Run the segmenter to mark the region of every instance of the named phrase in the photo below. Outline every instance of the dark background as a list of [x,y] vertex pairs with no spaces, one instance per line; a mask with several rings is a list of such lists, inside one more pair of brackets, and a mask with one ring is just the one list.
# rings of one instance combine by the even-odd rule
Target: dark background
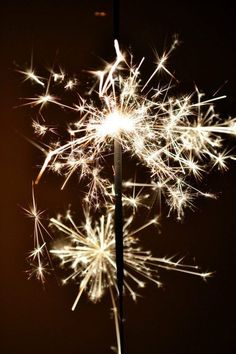
[[[36,164],[43,157],[20,134],[31,136],[31,109],[13,109],[19,102],[19,98],[28,94],[29,86],[20,83],[22,78],[15,70],[19,64],[22,68],[28,63],[33,49],[35,66],[47,67],[52,64],[56,56],[58,61],[73,74],[81,70],[100,67],[102,58],[109,61],[113,58],[111,1],[68,1],[59,3],[55,1],[9,1],[2,4],[1,32],[2,36],[1,47],[1,161],[1,253],[1,331],[0,350],[2,354],[67,354],[110,353],[109,346],[115,344],[113,322],[110,318],[110,306],[109,297],[105,297],[101,304],[93,305],[84,295],[74,314],[69,310],[76,293],[76,286],[59,287],[54,276],[50,276],[44,288],[36,280],[28,281],[25,271],[28,267],[25,258],[32,245],[32,224],[23,215],[20,206],[27,206],[31,199],[31,180],[37,173]],[[213,270],[217,273],[205,283],[198,278],[171,272],[160,272],[165,286],[162,290],[149,284],[136,304],[125,298],[126,314],[126,354],[235,354],[235,231],[236,165],[232,164],[229,171],[223,175],[215,172],[207,177],[202,187],[218,192],[218,200],[197,200],[195,211],[187,211],[184,223],[180,224],[173,218],[162,218],[162,234],[158,237],[150,232],[146,232],[147,240],[159,255],[186,254],[194,257],[203,270]],[[149,71],[154,60],[153,49],[160,53],[171,41],[171,36],[175,33],[179,34],[182,44],[173,54],[169,62],[169,67],[182,82],[182,88],[192,89],[194,82],[210,96],[228,80],[219,93],[228,95],[226,100],[217,103],[217,109],[222,116],[235,116],[235,40],[234,11],[230,1],[225,1],[217,5],[205,2],[145,1],[129,1],[121,0],[121,32],[120,41],[123,48],[131,48],[138,61],[143,56],[147,57],[146,66]],[[75,192],[75,186],[68,187],[64,192],[59,192],[59,183],[55,177],[48,177],[39,185],[40,207],[59,211],[67,206]],[[105,11],[108,16],[98,17],[93,14],[97,11]]]

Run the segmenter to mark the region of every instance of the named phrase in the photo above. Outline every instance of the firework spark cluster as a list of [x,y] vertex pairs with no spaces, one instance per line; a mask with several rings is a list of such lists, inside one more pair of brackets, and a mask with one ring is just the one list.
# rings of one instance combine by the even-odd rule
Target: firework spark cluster
[[[133,227],[137,208],[150,208],[150,196],[155,195],[166,202],[170,212],[175,212],[178,219],[182,219],[185,207],[191,207],[197,196],[213,197],[209,192],[198,189],[198,183],[208,171],[215,167],[223,170],[227,169],[227,162],[235,157],[224,148],[225,135],[236,135],[236,119],[222,120],[214,110],[214,101],[224,98],[224,96],[205,99],[203,94],[196,88],[194,93],[176,96],[171,94],[175,79],[167,68],[168,57],[177,44],[176,39],[171,48],[158,58],[153,73],[144,81],[141,74],[144,58],[135,66],[132,55],[122,53],[116,40],[115,42],[116,60],[101,70],[92,72],[95,83],[84,98],[79,91],[80,80],[69,78],[61,69],[57,72],[50,70],[48,78],[37,76],[34,69],[19,71],[41,89],[40,95],[26,99],[24,105],[38,108],[38,118],[33,120],[32,126],[37,137],[46,141],[37,143],[46,156],[34,184],[39,183],[48,169],[64,177],[63,188],[74,173],[78,174],[79,180],[87,185],[86,196],[84,200],[84,223],[78,226],[74,221],[69,210],[65,218],[50,218],[50,225],[65,237],[65,246],[51,249],[51,254],[60,258],[62,266],[70,271],[66,281],[70,279],[79,283],[79,291],[73,306],[74,310],[82,293],[86,292],[90,299],[95,302],[101,299],[106,290],[110,290],[118,339],[118,321],[115,296],[117,290],[116,277],[114,228],[113,222],[114,195],[112,182],[104,166],[107,158],[113,154],[113,143],[115,138],[121,145],[124,153],[143,169],[148,177],[145,183],[136,177],[124,182],[124,192],[123,200],[125,212],[124,235],[125,289],[135,300],[136,292],[134,285],[143,288],[145,279],[161,285],[157,271],[159,267],[199,275],[204,278],[210,274],[199,272],[195,266],[187,266],[169,259],[153,257],[150,251],[143,251],[140,245],[140,232],[147,227],[158,223],[156,217],[149,220],[136,231]],[[30,256],[38,265],[33,271],[39,279],[44,279],[44,269],[42,256],[47,253],[43,233],[45,227],[40,218],[41,212],[37,211],[35,200],[33,195],[33,209],[27,212],[35,219],[35,233],[36,245]],[[46,125],[45,110],[50,103],[72,112],[77,119],[68,124],[67,139],[60,137],[55,126]],[[71,104],[63,102],[63,98],[53,93],[54,88],[60,86],[65,91],[78,92],[76,101]],[[167,84],[161,84],[159,73],[165,73],[169,78]],[[93,219],[99,214],[98,219]]]
[[[227,162],[234,157],[224,149],[223,136],[227,134],[236,134],[236,119],[221,120],[215,112],[213,102],[226,96],[204,100],[204,94],[200,93],[197,88],[194,93],[177,97],[170,94],[173,78],[170,72],[166,68],[166,63],[169,55],[176,44],[176,40],[170,51],[158,59],[155,70],[146,82],[142,83],[141,70],[144,61],[144,57],[136,67],[132,62],[132,56],[129,63],[126,55],[121,52],[116,41],[115,46],[117,56],[115,62],[106,66],[104,70],[91,73],[98,79],[97,87],[92,92],[95,97],[86,100],[79,95],[76,103],[69,105],[62,103],[62,99],[52,94],[53,85],[61,84],[65,90],[74,88],[77,83],[75,79],[68,79],[62,71],[58,73],[51,71],[47,80],[35,75],[33,70],[22,72],[27,78],[32,80],[43,89],[42,94],[32,98],[28,98],[25,105],[38,106],[42,118],[46,104],[52,103],[76,112],[79,117],[78,121],[71,123],[68,129],[68,138],[66,142],[51,142],[46,153],[46,159],[36,180],[37,184],[47,168],[65,176],[64,186],[75,171],[79,173],[80,178],[89,181],[89,201],[101,200],[101,195],[107,195],[111,183],[104,177],[104,158],[113,152],[113,139],[118,139],[125,151],[150,172],[150,181],[144,185],[155,189],[159,188],[171,210],[176,211],[179,219],[183,216],[184,208],[192,204],[192,200],[196,195],[211,196],[195,188],[193,184],[193,178],[200,181],[206,171],[214,167],[221,169],[227,169]],[[36,134],[42,137],[55,129],[46,125],[43,117],[42,122],[34,121],[33,126]],[[152,82],[157,74],[164,71],[171,76],[170,82],[163,86],[152,86]]]

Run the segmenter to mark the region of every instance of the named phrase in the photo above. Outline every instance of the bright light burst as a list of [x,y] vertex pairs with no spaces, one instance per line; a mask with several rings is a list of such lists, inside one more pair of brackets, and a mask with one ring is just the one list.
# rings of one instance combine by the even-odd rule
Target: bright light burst
[[[115,300],[115,292],[118,292],[116,275],[115,236],[113,217],[113,212],[107,210],[97,219],[94,218],[94,213],[89,210],[84,210],[85,222],[80,226],[76,225],[69,210],[63,220],[61,216],[57,219],[51,218],[51,225],[57,229],[60,233],[66,236],[63,247],[54,247],[50,252],[61,259],[61,268],[69,269],[70,274],[63,280],[64,284],[71,280],[79,284],[79,290],[71,310],[74,310],[82,294],[86,293],[92,302],[100,301],[107,290],[110,293],[114,315],[114,319],[117,337],[118,354],[120,350],[118,315]],[[154,282],[159,288],[161,284],[158,273],[158,269],[163,268],[196,275],[205,279],[211,273],[201,273],[196,266],[191,266],[185,265],[178,261],[174,262],[173,259],[161,258],[153,257],[150,251],[143,250],[139,245],[140,241],[138,236],[141,231],[150,226],[158,224],[157,218],[151,219],[137,229],[132,230],[132,225],[134,218],[133,214],[124,220],[124,236],[123,240],[124,246],[124,286],[126,293],[130,294],[135,302],[137,297],[137,289],[144,288],[146,281]]]
[[[113,152],[113,140],[118,139],[124,151],[149,170],[150,174],[150,181],[146,184],[157,185],[171,211],[176,211],[178,218],[182,218],[185,207],[191,205],[193,198],[199,195],[210,196],[195,187],[194,180],[201,180],[204,174],[214,167],[224,170],[227,166],[228,161],[234,157],[223,147],[223,135],[228,134],[236,135],[236,118],[224,121],[216,114],[213,105],[214,101],[225,98],[225,96],[204,100],[204,95],[196,89],[193,94],[178,96],[171,96],[171,81],[167,86],[159,87],[151,86],[151,83],[159,72],[163,71],[171,75],[166,66],[169,54],[176,45],[176,41],[169,52],[158,58],[155,70],[143,84],[140,71],[144,61],[144,57],[136,67],[131,56],[130,64],[126,55],[121,52],[115,40],[116,59],[113,64],[107,65],[105,69],[93,73],[98,79],[98,92],[93,90],[94,98],[86,100],[79,95],[79,102],[69,105],[62,103],[56,95],[49,94],[53,82],[61,83],[66,90],[70,81],[62,71],[57,74],[51,71],[45,92],[35,98],[30,98],[26,105],[38,105],[41,111],[47,103],[54,103],[64,108],[70,109],[80,115],[80,119],[68,127],[69,139],[65,142],[57,143],[56,148],[51,143],[43,165],[35,183],[38,183],[47,168],[56,171],[65,176],[64,187],[70,177],[75,171],[79,172],[81,179],[85,178],[89,182],[89,201],[99,200],[102,195],[106,195],[109,182],[105,181],[103,163],[105,157]],[[36,83],[40,80],[26,72],[26,76]],[[44,135],[45,125],[37,128],[39,134]]]

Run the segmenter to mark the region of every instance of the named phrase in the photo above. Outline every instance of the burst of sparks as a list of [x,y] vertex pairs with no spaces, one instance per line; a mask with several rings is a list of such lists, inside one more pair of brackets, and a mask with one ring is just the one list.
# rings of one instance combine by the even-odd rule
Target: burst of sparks
[[[110,294],[114,313],[114,318],[117,336],[117,341],[118,353],[120,353],[119,333],[117,311],[114,299],[115,292],[118,292],[117,288],[116,273],[115,248],[113,213],[106,209],[103,215],[95,221],[89,210],[85,211],[85,223],[81,226],[76,226],[69,210],[65,219],[66,220],[51,218],[51,225],[65,235],[66,239],[63,246],[53,248],[50,252],[61,260],[61,267],[68,269],[70,273],[64,281],[65,284],[71,279],[79,284],[79,290],[71,310],[74,310],[82,294],[86,293],[92,302],[97,302],[103,297],[104,293],[108,290]],[[150,226],[158,223],[157,219],[152,219],[137,229],[132,230],[131,226],[134,218],[134,214],[124,220],[124,274],[125,278],[124,283],[124,287],[127,293],[131,295],[132,298],[135,302],[138,294],[136,288],[144,288],[146,281],[154,282],[159,288],[162,285],[159,279],[158,268],[170,269],[181,272],[197,275],[205,279],[211,273],[201,273],[198,269],[198,267],[185,265],[178,261],[175,262],[171,259],[153,257],[150,251],[143,250],[139,245],[139,240],[138,235],[141,231]]]
[[38,136],[44,136],[48,130],[47,126],[39,123],[40,122],[38,122],[34,120],[32,123],[32,126],[34,130],[34,133]]
[[[176,45],[176,40],[169,51],[158,58],[156,67],[148,79],[143,84],[140,71],[143,64],[144,58],[135,66],[132,59],[128,63],[127,56],[121,52],[117,41],[115,41],[116,59],[114,63],[107,65],[103,71],[98,71],[94,73],[98,80],[98,92],[92,91],[101,102],[95,106],[95,100],[86,100],[80,97],[80,103],[69,105],[63,103],[54,95],[49,94],[49,87],[53,80],[49,79],[45,92],[35,98],[30,98],[26,104],[39,105],[41,110],[48,103],[54,103],[60,106],[71,110],[80,114],[80,119],[68,127],[69,139],[55,148],[51,145],[36,181],[37,184],[47,168],[56,171],[60,165],[60,173],[65,176],[65,184],[73,173],[77,170],[80,174],[80,178],[90,179],[89,197],[91,201],[98,198],[99,193],[106,194],[107,181],[104,189],[103,164],[104,157],[112,153],[112,140],[118,139],[124,151],[128,153],[149,170],[150,174],[149,184],[157,184],[161,186],[160,190],[171,210],[175,210],[179,219],[183,216],[184,208],[192,203],[192,199],[197,195],[208,196],[208,194],[197,189],[194,185],[193,180],[200,180],[209,169],[216,167],[223,170],[227,168],[228,161],[233,158],[232,154],[223,149],[223,135],[228,134],[236,135],[236,119],[232,118],[225,121],[221,120],[215,112],[213,102],[226,96],[203,100],[204,95],[196,88],[195,93],[176,97],[171,95],[171,84],[161,87],[159,82],[158,87],[150,86],[157,74],[161,71],[170,74],[166,66],[169,54]],[[62,82],[64,89],[73,88],[76,81],[67,80],[66,76],[62,71],[58,73],[50,73],[55,82]]]
[[38,209],[35,198],[35,195],[33,185],[32,186],[32,204],[29,209],[23,208],[26,213],[28,217],[34,220],[34,232],[33,236],[34,242],[34,246],[33,250],[29,253],[28,257],[31,268],[28,272],[29,273],[29,277],[36,276],[36,278],[44,283],[45,281],[45,274],[48,273],[47,265],[48,265],[45,261],[46,258],[50,259],[45,239],[45,235],[51,237],[48,231],[42,222],[44,211]]
[[33,120],[32,125],[32,126],[34,130],[35,135],[39,137],[44,137],[44,135],[48,132],[52,132],[50,133],[56,134],[56,129],[53,127],[48,126],[44,124],[42,124],[35,120]]
[[[132,194],[123,194],[123,204],[131,214],[124,222],[124,251],[125,275],[124,288],[136,301],[137,293],[135,287],[144,287],[147,280],[160,285],[157,269],[163,268],[200,276],[205,279],[211,273],[200,273],[197,267],[184,265],[179,261],[175,262],[171,259],[154,257],[150,251],[143,251],[139,244],[138,234],[147,227],[157,223],[157,218],[152,219],[133,232],[131,226],[136,210],[141,207],[152,208],[148,204],[151,196],[156,195],[159,200],[164,199],[170,210],[177,214],[178,219],[183,218],[185,207],[192,207],[197,196],[214,197],[211,193],[199,190],[196,185],[210,169],[215,167],[221,170],[227,169],[228,162],[236,158],[224,148],[224,135],[236,135],[236,117],[223,120],[215,112],[214,101],[225,98],[225,96],[204,99],[204,95],[196,88],[192,94],[176,96],[171,94],[175,79],[167,67],[168,57],[177,44],[176,39],[171,48],[157,59],[155,68],[146,80],[142,79],[141,68],[144,62],[144,57],[137,65],[133,65],[133,57],[121,52],[117,41],[115,41],[116,60],[111,64],[107,64],[104,69],[91,73],[97,80],[96,84],[89,88],[85,100],[78,91],[78,101],[71,104],[61,99],[57,91],[59,86],[66,92],[76,91],[79,80],[69,78],[63,70],[55,71],[51,69],[48,80],[37,76],[35,70],[19,71],[27,78],[40,86],[40,93],[26,100],[25,105],[39,107],[40,117],[48,104],[54,104],[61,108],[71,110],[75,115],[79,115],[79,120],[68,125],[68,138],[46,143],[41,150],[47,155],[36,179],[36,185],[47,169],[64,176],[63,189],[74,172],[78,171],[80,180],[85,179],[88,189],[84,200],[89,207],[85,212],[85,223],[78,227],[68,211],[66,220],[51,218],[51,224],[63,234],[67,236],[66,244],[59,248],[54,248],[51,252],[60,258],[62,266],[70,268],[70,273],[64,281],[73,280],[80,283],[78,294],[73,305],[74,310],[83,292],[88,294],[89,299],[95,302],[101,299],[106,290],[110,292],[116,330],[118,353],[120,353],[118,317],[115,296],[117,291],[116,276],[114,226],[112,217],[114,209],[113,201],[114,195],[112,184],[105,172],[104,163],[113,152],[113,141],[117,140],[121,144],[123,151],[149,172],[146,182],[124,182],[124,187],[132,188]],[[34,237],[35,247],[29,257],[37,262],[32,271],[39,279],[44,280],[45,267],[42,258],[46,251],[46,246],[42,231],[47,231],[40,220],[42,212],[38,211],[33,193],[33,207],[26,213],[35,219]],[[33,127],[36,135],[42,137],[53,128],[34,120]],[[161,71],[170,76],[170,82],[163,85],[160,79],[156,86],[154,82]],[[106,209],[104,214],[96,221],[91,215],[91,207],[96,210]],[[49,150],[45,152],[45,145]]]

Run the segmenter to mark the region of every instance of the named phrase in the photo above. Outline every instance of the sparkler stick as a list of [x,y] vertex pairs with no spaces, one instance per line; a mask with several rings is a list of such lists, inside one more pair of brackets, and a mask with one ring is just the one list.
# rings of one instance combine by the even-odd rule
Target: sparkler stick
[[124,273],[123,269],[124,265],[123,254],[123,221],[122,198],[122,148],[119,142],[115,138],[114,145],[114,162],[115,176],[114,180],[115,190],[115,229],[116,251],[116,255],[117,277],[117,284],[119,292],[119,316],[120,334],[121,350],[121,354],[125,353],[124,352],[124,347],[123,334],[124,330],[123,325],[123,283]]
[[[114,218],[115,226],[116,254],[117,281],[117,285],[119,293],[119,324],[120,348],[118,348],[119,352],[122,354],[124,353],[124,334],[123,315],[124,317],[123,308],[123,292],[124,270],[123,247],[123,221],[122,198],[122,147],[119,141],[115,137],[114,142],[114,177],[115,199],[115,220]],[[113,37],[114,41],[119,40],[119,0],[113,0]]]

